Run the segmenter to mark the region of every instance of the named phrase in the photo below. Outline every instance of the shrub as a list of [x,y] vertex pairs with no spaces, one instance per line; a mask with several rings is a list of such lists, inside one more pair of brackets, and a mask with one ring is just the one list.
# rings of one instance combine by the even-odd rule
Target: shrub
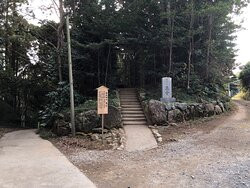
[[[41,125],[43,126],[50,127],[52,126],[57,115],[57,114],[62,112],[66,110],[65,109],[69,108],[70,104],[70,99],[69,84],[64,83],[66,82],[61,82],[56,89],[56,90],[49,93],[47,95],[48,100],[46,105],[44,107],[44,111],[43,109],[40,113],[40,119],[42,123]],[[75,101],[75,105],[79,105],[83,100],[83,98],[84,97],[80,96],[76,91],[74,97]]]

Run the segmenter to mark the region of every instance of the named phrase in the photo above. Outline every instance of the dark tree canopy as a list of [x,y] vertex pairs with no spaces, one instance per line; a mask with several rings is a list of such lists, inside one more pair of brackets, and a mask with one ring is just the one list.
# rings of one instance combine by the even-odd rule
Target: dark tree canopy
[[[175,91],[202,97],[219,98],[225,91],[225,87],[229,81],[235,62],[235,31],[240,27],[233,22],[232,15],[241,13],[242,8],[246,6],[249,0],[187,0],[183,1],[175,0],[72,0],[61,1],[58,7],[61,16],[60,23],[55,23],[51,21],[43,21],[40,26],[34,26],[28,23],[18,10],[22,4],[27,3],[23,0],[8,0],[0,4],[0,99],[14,109],[18,115],[26,114],[29,120],[39,117],[37,113],[50,105],[58,105],[57,101],[51,102],[49,96],[62,96],[52,92],[58,92],[63,85],[67,85],[68,79],[67,50],[63,6],[70,14],[73,56],[73,68],[75,88],[83,100],[96,97],[95,88],[101,85],[114,89],[119,87],[158,88],[162,77],[169,76],[173,77]],[[243,87],[250,87],[245,74],[248,70],[248,64],[241,75]],[[64,82],[59,84],[59,80]]]

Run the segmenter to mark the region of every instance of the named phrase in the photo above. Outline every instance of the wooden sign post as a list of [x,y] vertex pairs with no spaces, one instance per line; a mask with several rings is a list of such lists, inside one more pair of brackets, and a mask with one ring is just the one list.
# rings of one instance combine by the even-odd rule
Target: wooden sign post
[[102,87],[97,88],[97,101],[98,101],[97,105],[97,109],[98,115],[99,113],[102,117],[102,142],[104,139],[104,133],[103,135],[104,127],[104,115],[107,114],[108,114],[108,88],[104,86],[100,86]]

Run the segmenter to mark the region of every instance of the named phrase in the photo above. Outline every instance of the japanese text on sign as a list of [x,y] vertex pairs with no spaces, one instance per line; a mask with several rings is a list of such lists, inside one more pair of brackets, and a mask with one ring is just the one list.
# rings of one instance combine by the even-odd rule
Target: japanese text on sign
[[108,88],[107,88],[103,86],[99,88],[98,89],[98,114],[108,114]]

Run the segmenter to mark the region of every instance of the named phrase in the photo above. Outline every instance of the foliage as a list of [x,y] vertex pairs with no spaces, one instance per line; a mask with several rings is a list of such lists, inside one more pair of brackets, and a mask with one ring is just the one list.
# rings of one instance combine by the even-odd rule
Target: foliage
[[[96,97],[96,88],[103,84],[113,90],[113,88],[121,87],[154,88],[153,94],[158,94],[162,77],[169,76],[173,77],[174,95],[182,100],[187,100],[199,97],[217,99],[225,96],[226,86],[230,79],[234,65],[235,51],[235,31],[241,27],[233,22],[232,15],[241,13],[242,8],[246,6],[249,0],[223,0],[205,1],[191,0],[187,1],[171,0],[124,0],[120,1],[114,0],[65,0],[64,5],[70,14],[74,83],[75,91],[86,100],[92,99],[78,108],[94,108]],[[36,121],[38,117],[38,112],[42,110],[43,118],[48,124],[53,114],[66,110],[69,106],[68,89],[67,83],[68,77],[67,52],[65,25],[62,21],[58,24],[50,21],[42,21],[40,26],[32,26],[20,13],[20,7],[28,1],[25,0],[10,0],[0,3],[0,98],[14,110],[19,115],[24,114],[27,121]],[[249,88],[246,75],[246,69],[241,75],[243,87]],[[112,91],[109,104],[118,106],[118,100]],[[60,41],[60,49],[58,49],[58,29],[62,25]],[[58,84],[60,74],[65,84]],[[58,63],[59,55],[62,60]]]
[[96,110],[97,108],[97,101],[95,100],[88,100],[86,101],[82,104],[76,107],[75,111],[77,112],[75,113],[79,113],[84,112],[90,110]]
[[239,75],[239,78],[241,82],[242,88],[239,94],[234,97],[237,98],[238,98],[246,100],[250,100],[250,62],[248,62],[242,69],[242,70]]
[[6,103],[0,100],[0,125],[3,126],[16,126],[16,125],[19,120],[18,115],[15,111],[14,112],[12,107]]
[[[97,102],[94,98],[94,100],[90,99],[91,100],[86,100],[84,103],[77,106],[76,106],[75,110],[77,114],[78,113],[84,112],[90,110],[96,110],[97,108]],[[109,99],[108,97],[109,101],[108,102],[109,106],[119,107],[117,106],[119,106],[118,101],[118,97],[117,99],[116,92],[114,91],[110,91],[109,94]],[[69,109],[66,110],[69,111]]]
[[242,86],[244,90],[250,90],[250,62],[248,62],[243,68],[241,72],[240,73],[239,78],[241,81]]
[[[234,49],[234,32],[240,27],[232,22],[231,14],[238,14],[248,1],[215,1],[211,2],[207,1],[154,1],[150,0],[122,1],[109,0],[93,1],[83,1],[77,0],[73,2],[66,0],[66,5],[71,9],[72,36],[74,52],[75,74],[77,78],[76,82],[81,93],[85,95],[89,95],[93,94],[93,89],[102,84],[106,85],[111,88],[115,86],[132,87],[143,87],[158,85],[162,76],[170,76],[174,78],[174,87],[185,92],[188,77],[187,72],[190,71],[190,88],[187,93],[196,94],[207,97],[218,97],[218,93],[225,92],[224,83],[228,82],[229,78],[232,74],[232,69],[234,65],[235,50]],[[188,66],[188,56],[190,40],[190,36],[192,36],[192,48],[190,68]],[[190,30],[190,19],[193,14],[193,26]],[[210,17],[213,25],[208,25]],[[211,36],[209,39],[209,32],[211,32]]]
[[[52,91],[47,94],[48,101],[47,101],[45,106],[44,107],[44,111],[43,109],[40,113],[40,117],[43,125],[51,127],[53,123],[54,119],[58,114],[66,109],[70,106],[69,101],[70,95],[69,88],[69,84],[62,82],[60,82],[58,86],[55,90],[56,91]],[[83,100],[82,96],[80,96],[76,91],[74,96],[75,102],[75,104],[76,106],[80,104]]]

